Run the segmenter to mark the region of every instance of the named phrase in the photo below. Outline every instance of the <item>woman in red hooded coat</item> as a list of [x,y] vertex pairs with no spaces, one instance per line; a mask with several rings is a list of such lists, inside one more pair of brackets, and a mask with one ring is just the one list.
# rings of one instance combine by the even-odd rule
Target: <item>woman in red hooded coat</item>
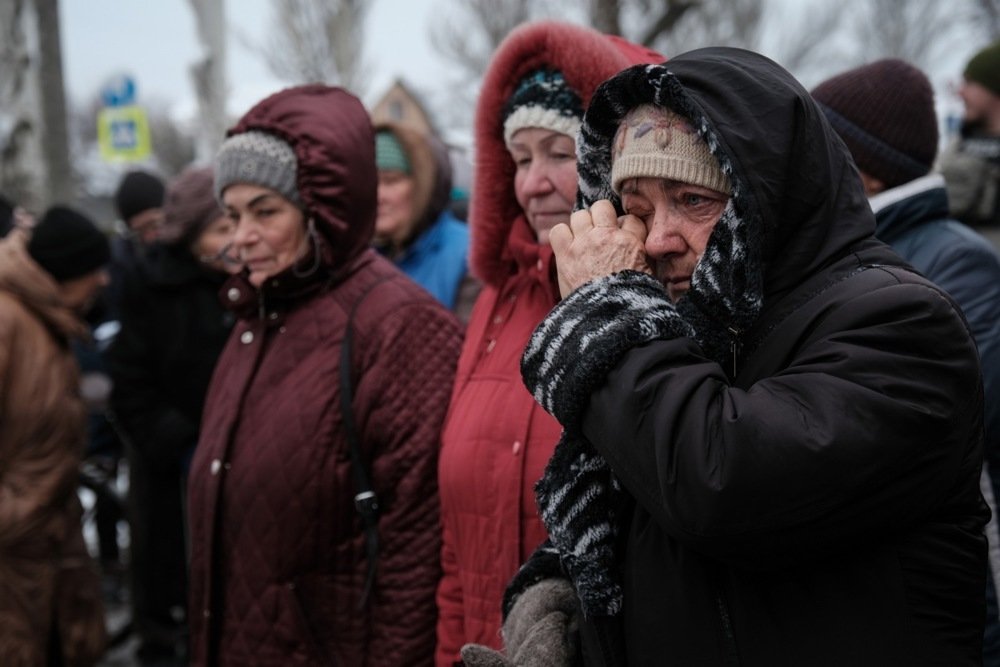
[[[393,666],[430,664],[434,648],[434,590],[439,577],[439,518],[436,477],[439,438],[460,345],[460,324],[436,301],[370,248],[376,209],[376,176],[373,132],[368,115],[358,99],[341,89],[315,85],[283,90],[257,104],[231,130],[216,159],[215,192],[235,226],[232,251],[244,269],[224,286],[223,295],[239,317],[213,375],[190,477],[192,665],[284,666],[293,665]],[[363,464],[379,502],[376,555],[367,548],[367,532],[356,508],[358,485],[345,419],[352,415]],[[344,370],[354,399],[342,410]]]
[[521,354],[533,329],[557,302],[559,291],[547,232],[556,224],[569,221],[577,190],[575,139],[585,106],[598,83],[630,65],[665,60],[655,52],[587,28],[547,21],[526,25],[512,32],[499,47],[485,76],[475,115],[476,166],[470,210],[472,270],[484,285],[470,318],[443,439],[439,471],[443,531],[442,580],[438,588],[437,666],[449,667],[458,661],[463,643],[500,647],[501,603],[505,585],[547,535],[537,513],[533,490],[559,438],[561,426],[539,407],[523,385],[519,369]]

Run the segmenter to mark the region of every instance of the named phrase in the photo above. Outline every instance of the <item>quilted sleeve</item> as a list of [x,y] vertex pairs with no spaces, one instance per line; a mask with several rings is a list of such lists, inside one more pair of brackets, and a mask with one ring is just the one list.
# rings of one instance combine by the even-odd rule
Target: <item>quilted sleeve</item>
[[371,607],[372,627],[368,660],[372,664],[425,665],[431,662],[434,650],[436,618],[435,593],[440,577],[441,536],[437,482],[437,466],[441,430],[449,401],[461,342],[459,322],[441,306],[427,299],[411,298],[405,306],[395,308],[380,320],[369,341],[367,370],[358,383],[355,403],[358,413],[360,429],[372,470],[373,483],[381,505],[379,524],[380,553]]

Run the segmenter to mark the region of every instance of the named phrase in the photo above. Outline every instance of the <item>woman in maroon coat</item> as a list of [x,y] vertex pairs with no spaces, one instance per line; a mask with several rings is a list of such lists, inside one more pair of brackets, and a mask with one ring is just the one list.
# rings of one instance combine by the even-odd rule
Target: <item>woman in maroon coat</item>
[[[376,209],[376,175],[372,126],[360,101],[341,89],[315,85],[284,90],[255,105],[230,132],[216,159],[216,193],[236,227],[231,253],[244,267],[225,287],[222,294],[240,318],[220,359],[210,387],[200,437],[190,474],[192,652],[194,665],[419,665],[432,661],[439,547],[436,469],[439,438],[460,344],[460,324],[443,307],[370,249]],[[380,506],[376,533],[367,532],[355,506],[359,469],[366,469]],[[348,334],[350,413],[341,409],[341,358]],[[354,466],[345,421],[352,416],[363,465]],[[378,549],[374,559],[365,541],[377,533]],[[375,562],[374,578],[369,582],[368,562]]]
[[499,47],[485,77],[475,117],[476,169],[471,206],[471,269],[485,285],[471,315],[444,434],[440,466],[441,506],[443,527],[442,578],[437,597],[439,607],[437,665],[449,667],[459,659],[459,648],[469,642],[495,647],[500,646],[501,600],[506,583],[547,535],[537,513],[533,489],[562,432],[559,424],[540,408],[521,383],[519,360],[532,330],[558,301],[559,291],[547,234],[552,225],[569,220],[577,189],[575,137],[584,108],[598,83],[634,63],[664,61],[660,54],[586,28],[553,22],[541,22],[515,29]]

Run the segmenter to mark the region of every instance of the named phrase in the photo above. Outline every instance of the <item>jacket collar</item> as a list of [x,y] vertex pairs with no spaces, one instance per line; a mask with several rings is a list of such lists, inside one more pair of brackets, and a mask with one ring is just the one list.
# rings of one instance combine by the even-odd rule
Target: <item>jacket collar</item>
[[948,202],[944,178],[938,174],[930,174],[873,196],[870,200],[871,207],[876,216],[876,236],[885,243],[890,243],[904,233],[929,221],[948,218]]

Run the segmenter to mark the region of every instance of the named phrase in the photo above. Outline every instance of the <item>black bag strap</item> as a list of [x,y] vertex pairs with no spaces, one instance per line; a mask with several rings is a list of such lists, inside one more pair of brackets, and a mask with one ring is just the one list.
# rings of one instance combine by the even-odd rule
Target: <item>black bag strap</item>
[[358,608],[363,609],[366,605],[371,592],[375,577],[379,546],[377,520],[378,522],[379,502],[371,483],[368,470],[361,453],[361,446],[352,409],[353,397],[352,365],[351,361],[354,317],[359,305],[381,282],[377,282],[366,289],[350,311],[342,343],[339,374],[340,386],[340,400],[343,424],[350,451],[351,465],[356,494],[354,498],[355,508],[361,517],[365,534],[365,544],[368,567],[365,584]]

